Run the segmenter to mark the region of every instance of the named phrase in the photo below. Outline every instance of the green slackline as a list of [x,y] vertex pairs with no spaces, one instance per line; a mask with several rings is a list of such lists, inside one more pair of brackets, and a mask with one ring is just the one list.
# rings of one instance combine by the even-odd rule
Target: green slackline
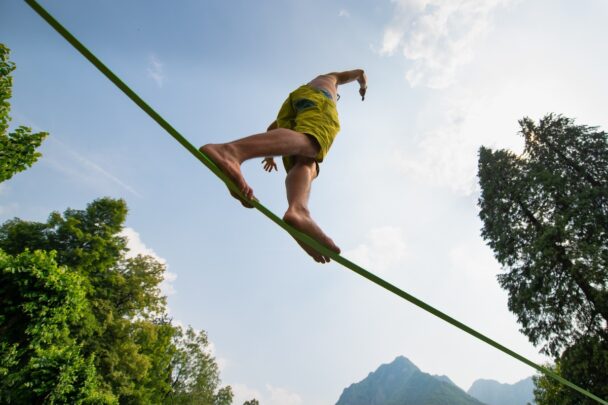
[[[533,362],[462,323],[411,295],[337,254],[307,235],[290,226],[265,207],[258,201],[250,201],[253,206],[295,238],[305,243],[324,255],[330,258],[365,278],[467,333],[569,387],[601,404],[608,405],[608,401],[602,399],[558,375],[552,371]],[[233,183],[206,155],[202,153],[190,143],[176,130],[136,94],[56,20],[41,6],[34,0],[24,0],[35,11],[86,58],[111,81],[183,146],[215,174],[233,191],[247,200]]]

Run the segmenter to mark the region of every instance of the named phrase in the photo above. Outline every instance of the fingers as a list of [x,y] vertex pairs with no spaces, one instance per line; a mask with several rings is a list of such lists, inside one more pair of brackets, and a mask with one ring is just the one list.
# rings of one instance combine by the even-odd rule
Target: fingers
[[266,163],[264,166],[264,170],[268,172],[270,172],[274,169],[276,171],[278,171],[276,164],[272,164]]
[[359,92],[362,98],[362,101],[364,101],[367,88],[367,87],[363,88],[360,88]]

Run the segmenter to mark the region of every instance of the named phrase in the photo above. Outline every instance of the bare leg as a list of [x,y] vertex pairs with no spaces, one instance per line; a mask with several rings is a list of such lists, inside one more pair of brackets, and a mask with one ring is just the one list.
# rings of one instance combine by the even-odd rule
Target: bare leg
[[[334,243],[311,218],[308,206],[311,184],[316,175],[316,166],[314,160],[309,158],[298,157],[295,165],[289,172],[286,179],[286,187],[289,206],[284,216],[284,220],[290,225],[312,237],[333,251],[340,253],[340,250]],[[316,261],[320,263],[326,263],[330,261],[330,258],[317,252],[303,242],[297,241],[302,248]]]
[[[290,156],[294,155],[310,157],[314,157],[318,152],[318,145],[306,135],[289,129],[281,128],[254,135],[224,144],[208,144],[201,147],[200,151],[210,157],[219,168],[234,181],[241,192],[250,200],[254,198],[253,191],[244,179],[240,167],[243,162],[251,158],[271,156]],[[244,206],[251,207],[247,202],[238,198]],[[230,193],[236,198],[236,194]]]

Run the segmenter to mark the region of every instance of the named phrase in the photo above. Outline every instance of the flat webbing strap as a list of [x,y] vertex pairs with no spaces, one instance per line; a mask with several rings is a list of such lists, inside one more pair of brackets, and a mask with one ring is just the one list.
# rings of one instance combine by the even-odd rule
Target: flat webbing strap
[[[323,255],[328,256],[335,261],[365,278],[465,332],[565,385],[594,400],[601,404],[608,405],[608,401],[604,400],[563,378],[554,372],[533,362],[462,323],[409,294],[329,249],[311,237],[290,226],[265,207],[258,201],[250,201],[253,206],[295,238],[307,244]],[[24,1],[111,81],[193,155],[212,171],[217,176],[234,192],[246,199],[233,183],[206,155],[202,153],[189,142],[175,129],[136,94],[52,16],[34,0],[26,0]]]

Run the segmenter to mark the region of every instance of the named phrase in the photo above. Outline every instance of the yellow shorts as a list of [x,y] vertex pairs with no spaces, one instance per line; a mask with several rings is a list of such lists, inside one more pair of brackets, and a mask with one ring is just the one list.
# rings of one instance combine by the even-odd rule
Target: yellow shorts
[[[340,127],[336,106],[334,101],[328,97],[320,90],[316,89],[309,85],[303,85],[290,94],[283,104],[277,116],[277,124],[279,128],[286,128],[312,136],[318,143],[320,147],[319,153],[315,158],[317,163],[322,162],[328,152],[330,147],[339,131]],[[283,157],[283,161],[286,171],[289,171],[296,162],[293,156]]]

